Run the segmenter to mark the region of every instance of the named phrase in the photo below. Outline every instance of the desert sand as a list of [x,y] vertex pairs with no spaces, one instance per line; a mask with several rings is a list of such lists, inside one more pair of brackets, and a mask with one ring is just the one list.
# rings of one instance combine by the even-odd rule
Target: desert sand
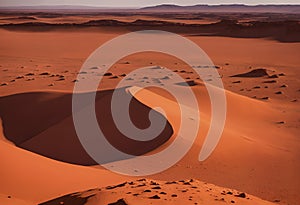
[[[218,21],[213,15],[198,21],[190,19],[179,20],[170,15],[166,21],[172,23],[190,24],[190,26],[170,25],[161,28],[170,31],[177,32],[199,45],[211,58],[221,76],[226,91],[227,105],[227,112],[225,128],[219,144],[211,156],[203,162],[198,162],[198,155],[210,125],[211,115],[211,107],[207,90],[202,79],[184,62],[174,57],[159,53],[147,52],[132,55],[121,59],[110,68],[111,75],[105,76],[98,89],[96,101],[97,119],[102,130],[110,136],[109,141],[120,150],[137,156],[158,152],[166,148],[178,133],[181,116],[175,98],[162,89],[150,88],[134,93],[132,88],[118,90],[128,95],[133,95],[131,115],[136,126],[143,128],[149,127],[148,112],[157,105],[164,109],[165,115],[156,113],[168,121],[162,133],[154,140],[148,143],[138,143],[123,136],[118,131],[111,118],[109,111],[112,92],[118,82],[135,69],[147,66],[157,66],[169,68],[186,80],[190,86],[174,85],[179,90],[192,89],[198,99],[201,119],[199,132],[191,150],[175,165],[161,173],[145,177],[133,177],[116,174],[98,165],[86,152],[78,140],[72,119],[72,91],[77,80],[77,75],[85,59],[99,46],[119,35],[138,29],[160,28],[152,24],[154,19],[161,21],[167,18],[138,14],[132,17],[126,16],[101,15],[101,18],[91,16],[61,16],[48,18],[30,14],[31,18],[16,18],[27,14],[15,14],[9,19],[6,14],[2,14],[0,30],[0,116],[1,120],[0,153],[0,204],[198,204],[297,204],[300,200],[298,192],[300,185],[300,142],[299,135],[300,61],[299,57],[300,45],[297,35],[299,30],[299,23],[292,32],[283,35],[281,29],[275,34],[270,22],[270,27],[253,31],[257,36],[242,32],[237,35],[196,35],[193,24],[212,24],[219,29],[228,28],[226,23],[214,25]],[[93,20],[108,20],[131,23],[139,19],[151,24],[147,26],[137,25],[113,26],[55,26],[57,22],[81,24]],[[91,69],[85,78],[92,76],[96,72]],[[36,21],[50,24],[33,25]],[[285,28],[284,22],[277,23],[281,28]],[[11,26],[3,25],[8,23],[16,24]]]

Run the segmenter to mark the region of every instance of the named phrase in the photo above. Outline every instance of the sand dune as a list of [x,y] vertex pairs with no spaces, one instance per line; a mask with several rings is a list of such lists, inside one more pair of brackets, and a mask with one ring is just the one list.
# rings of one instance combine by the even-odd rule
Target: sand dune
[[[295,193],[298,182],[294,180],[296,176],[296,170],[292,153],[297,153],[299,149],[293,142],[293,137],[285,132],[285,137],[291,140],[285,140],[281,137],[283,130],[274,132],[272,128],[274,125],[270,124],[270,120],[276,115],[276,111],[268,107],[265,103],[247,98],[231,93],[227,93],[228,102],[230,106],[228,110],[240,108],[238,112],[229,112],[225,130],[220,144],[211,159],[198,167],[197,157],[204,137],[209,125],[210,118],[209,115],[210,106],[205,100],[201,105],[201,124],[202,128],[196,141],[195,145],[185,158],[180,162],[178,166],[173,167],[165,173],[152,176],[154,178],[168,180],[182,178],[193,178],[201,173],[201,176],[212,181],[220,182],[230,187],[236,187],[243,190],[257,195],[267,187],[271,191],[264,197],[276,199],[289,198],[295,198]],[[65,119],[61,123],[50,126],[48,129],[24,142],[21,143],[21,147],[36,149],[43,147],[41,151],[48,152],[51,154],[64,153],[63,157],[71,156],[75,153],[82,153],[72,138],[68,140],[58,139],[69,135],[63,129],[70,119]],[[178,131],[178,124],[179,116],[176,111],[176,103],[172,106],[170,99],[166,99],[164,94],[157,90],[149,91],[143,90],[134,95],[136,99],[149,107],[153,107],[158,103],[164,108],[176,135]],[[11,111],[17,109],[12,105],[16,96],[1,97],[1,108],[7,108],[0,111],[3,118],[4,128],[8,125],[5,120],[9,120],[8,116],[11,116]],[[46,102],[50,105],[55,105],[52,100],[61,99],[57,96],[62,96],[66,97],[66,95],[61,93],[51,94],[39,93],[43,98],[37,98],[41,104]],[[93,173],[90,177],[94,185],[98,181],[97,187],[103,185],[101,176],[99,180],[93,181],[92,178],[103,172],[107,174],[112,174],[106,171],[91,168],[87,168]],[[10,190],[9,194],[25,199],[36,200],[25,194],[16,194],[14,190],[7,187],[13,186],[13,182],[7,181],[5,190]],[[205,99],[205,87],[200,85],[192,87],[198,96]],[[256,135],[253,129],[253,125],[257,129],[265,130],[261,136]],[[277,172],[271,175],[266,178],[264,174],[266,171],[271,173],[275,165]],[[3,151],[11,152],[17,148],[8,145]],[[44,115],[43,118],[37,118],[42,124],[50,118]],[[46,158],[39,157],[41,165],[44,163],[50,163]],[[253,124],[252,118],[262,119],[258,124]],[[28,160],[36,159],[36,155],[28,154]],[[22,128],[30,134],[30,126],[28,125]],[[181,165],[187,162],[191,168],[183,168]],[[80,177],[76,180],[79,184],[86,180]],[[73,166],[57,163],[57,166],[66,166],[71,168]],[[220,171],[211,172],[216,165]],[[239,183],[240,178],[246,183],[244,186]],[[55,156],[54,158],[64,161],[68,160],[59,158],[60,156]],[[178,85],[178,89],[188,89]],[[79,155],[73,155],[74,159],[78,159]],[[280,147],[289,147],[288,151]],[[64,186],[66,191],[70,184]],[[27,153],[21,150],[16,153]],[[237,122],[240,126],[238,127],[234,126]],[[24,187],[32,185],[27,184],[23,184]],[[49,190],[43,190],[49,195]],[[43,181],[44,186],[49,182]],[[260,110],[260,112],[253,112],[253,110]],[[72,151],[70,155],[65,151]],[[65,134],[60,136],[59,131]],[[22,99],[25,104],[27,99]],[[244,105],[249,109],[243,109]],[[237,151],[243,148],[243,152]],[[271,158],[274,154],[277,158]],[[252,176],[257,179],[254,182]],[[57,104],[66,106],[68,104]],[[67,143],[68,147],[63,148]],[[80,160],[87,160],[81,157]],[[85,183],[87,187],[90,183]],[[57,193],[52,190],[52,194]],[[25,94],[20,95],[24,98]],[[166,145],[160,148],[164,149]],[[36,163],[34,160],[30,163]],[[186,169],[187,173],[182,171]],[[31,95],[30,99],[34,99]],[[234,171],[231,167],[235,167]],[[80,170],[85,168],[77,168]],[[23,177],[23,174],[18,177]]]
[[52,160],[22,149],[21,149],[1,140],[0,143],[1,157],[0,155],[2,169],[0,171],[1,176],[0,197],[0,204],[35,204],[65,193],[88,189],[99,186],[99,184],[106,186],[110,185],[114,180],[116,184],[128,179],[126,177],[110,173],[104,170],[100,170],[87,167],[73,165]]
[[73,28],[86,28],[90,27],[103,28],[111,28],[124,30],[128,29],[132,31],[141,30],[157,30],[161,29],[172,32],[190,34],[188,35],[211,36],[223,36],[241,38],[271,38],[283,42],[300,42],[300,26],[297,20],[281,20],[274,22],[255,21],[243,22],[239,22],[236,20],[231,20],[223,19],[216,23],[200,24],[192,24],[173,22],[158,20],[150,20],[138,19],[131,22],[126,22],[117,20],[103,19],[99,20],[92,20],[80,23],[54,23],[34,21],[30,22],[13,23],[1,24],[0,27],[5,29],[19,31],[42,31],[61,30]]
[[[26,17],[30,14],[14,15],[2,14],[0,24],[17,24],[3,26],[0,30],[1,35],[0,52],[0,116],[2,120],[3,132],[0,136],[0,204],[35,204],[44,202],[57,204],[61,202],[97,204],[114,203],[123,198],[126,204],[137,202],[167,204],[182,203],[215,204],[232,203],[231,200],[238,204],[269,204],[256,197],[281,204],[297,204],[300,200],[298,192],[300,186],[299,173],[300,168],[299,125],[299,47],[299,25],[297,15],[253,14],[155,14],[134,14],[133,16],[105,14],[94,15],[71,15],[40,13],[31,15],[36,21]],[[113,145],[124,152],[134,155],[150,155],[168,148],[178,132],[181,118],[178,105],[170,93],[153,87],[135,92],[130,88],[122,88],[117,91],[126,95],[134,95],[130,114],[136,126],[142,128],[149,126],[148,112],[157,105],[166,111],[166,117],[156,111],[156,115],[169,121],[159,137],[147,144],[133,141],[125,137],[116,129],[109,112],[112,89],[134,69],[147,66],[160,66],[170,68],[188,82],[180,82],[172,86],[182,93],[180,98],[185,99],[186,90],[191,88],[199,101],[200,115],[200,129],[192,149],[175,165],[161,173],[150,176],[143,182],[134,177],[127,177],[115,174],[97,165],[81,146],[74,129],[71,108],[71,101],[74,84],[84,79],[92,80],[96,76],[96,71],[108,65],[91,68],[77,77],[81,65],[89,54],[99,46],[117,36],[138,29],[163,29],[184,35],[203,48],[215,63],[226,89],[227,105],[227,118],[224,131],[220,141],[212,155],[205,162],[199,162],[198,157],[210,125],[211,117],[211,104],[203,81],[209,82],[213,80],[210,75],[201,80],[194,71],[179,59],[153,52],[136,54],[122,59],[110,68],[103,78],[96,102],[97,119],[99,124]],[[150,79],[131,76],[131,82],[142,80],[162,84],[170,80],[172,76]],[[206,69],[205,65],[197,65],[193,69]],[[245,198],[234,196],[245,193]],[[150,181],[154,181],[160,185],[155,185]]]
[[211,184],[201,182],[197,180],[189,179],[191,180],[167,181],[156,181],[144,179],[137,179],[137,180],[125,182],[117,185],[98,188],[66,195],[40,204],[42,205],[67,204],[83,204],[94,205],[99,204],[118,205],[141,204],[181,204],[185,203],[192,204],[211,204],[215,205],[222,204],[244,204],[271,205],[273,203],[259,199],[259,198],[231,189],[219,187]]
[[[54,159],[70,163],[84,165],[93,165],[97,164],[84,150],[77,137],[73,123],[71,107],[72,103],[72,94],[36,92],[37,93],[27,93],[14,95],[0,98],[0,113],[3,120],[4,132],[5,136],[19,147],[42,155]],[[111,136],[107,140],[117,148],[126,153],[134,155],[142,155],[164,144],[171,136],[173,131],[171,125],[168,123],[162,133],[156,138],[151,141],[145,142],[137,142],[126,137],[119,132],[113,121],[111,114],[110,102],[113,91],[101,91],[97,95],[96,109],[98,114],[98,119],[100,127],[105,136]],[[146,116],[150,109],[136,101],[132,101],[130,105],[132,109],[131,113],[131,117],[134,123],[139,127],[144,128],[149,126],[149,121]],[[125,93],[125,88],[118,91]],[[19,129],[14,129],[16,125]],[[29,116],[30,120],[26,120]]]

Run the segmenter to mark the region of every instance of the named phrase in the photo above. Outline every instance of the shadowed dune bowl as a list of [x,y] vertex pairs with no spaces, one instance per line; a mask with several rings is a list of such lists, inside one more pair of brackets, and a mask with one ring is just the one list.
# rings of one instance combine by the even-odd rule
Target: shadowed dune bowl
[[[66,93],[34,92],[8,96],[0,98],[0,113],[3,121],[4,133],[8,140],[16,144],[17,146],[53,159],[74,164],[87,165],[93,165],[97,164],[87,153],[77,137],[72,117],[72,94]],[[137,156],[145,154],[157,148],[169,140],[173,133],[171,125],[167,122],[165,127],[161,133],[155,138],[149,141],[136,141],[125,136],[118,130],[113,120],[111,112],[111,101],[113,90],[99,91],[96,96],[95,108],[99,126],[107,140],[116,148],[125,153]],[[150,126],[149,115],[150,108],[144,105],[132,97],[129,113],[132,121],[134,125],[141,129],[145,129]],[[123,87],[115,92],[119,92],[128,95]],[[160,118],[164,118],[164,116],[155,111],[155,115]],[[77,94],[81,96],[86,94]]]

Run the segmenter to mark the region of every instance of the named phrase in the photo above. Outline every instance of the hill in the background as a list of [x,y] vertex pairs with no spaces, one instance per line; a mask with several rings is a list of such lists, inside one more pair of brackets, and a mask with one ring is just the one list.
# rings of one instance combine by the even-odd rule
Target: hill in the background
[[155,6],[142,8],[141,10],[146,11],[156,12],[157,11],[180,12],[189,12],[187,11],[194,12],[254,12],[275,13],[300,13],[300,4],[298,5],[256,5],[254,6],[238,4],[226,5],[202,5],[186,6],[182,6],[167,4],[162,4],[164,5],[159,5]]
[[296,5],[257,5],[253,6],[240,4],[214,5],[203,5],[183,6],[168,4],[163,4],[154,6],[141,8],[132,8],[102,7],[85,6],[75,5],[70,5],[32,6],[0,6],[0,11],[49,11],[62,12],[66,11],[87,12],[141,12],[206,12],[211,13],[216,12],[220,12],[231,13],[229,12],[238,13],[283,13],[300,14],[300,4]]

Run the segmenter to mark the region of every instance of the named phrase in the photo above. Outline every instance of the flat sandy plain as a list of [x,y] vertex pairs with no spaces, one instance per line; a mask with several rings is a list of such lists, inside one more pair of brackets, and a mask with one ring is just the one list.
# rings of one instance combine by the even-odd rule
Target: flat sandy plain
[[[300,120],[299,116],[300,84],[300,32],[299,15],[259,14],[197,14],[148,14],[142,13],[71,14],[33,13],[0,13],[0,116],[2,122],[0,144],[0,204],[137,204],[287,204],[296,205],[300,200],[300,141],[299,136]],[[132,55],[122,59],[110,68],[111,76],[104,76],[99,88],[96,103],[97,118],[101,128],[110,137],[109,141],[125,152],[137,155],[163,150],[178,132],[180,119],[178,107],[172,96],[160,89],[145,89],[135,95],[132,108],[132,120],[141,128],[149,127],[148,112],[157,105],[165,109],[168,122],[159,139],[145,146],[125,139],[117,130],[108,112],[112,93],[117,83],[133,70],[147,66],[159,66],[171,69],[189,82],[190,87],[176,85],[181,89],[192,89],[197,97],[201,113],[200,130],[192,148],[180,162],[161,173],[145,177],[132,177],[115,174],[97,165],[85,151],[79,142],[73,125],[71,108],[72,92],[80,69],[83,63],[92,52],[104,43],[122,34],[143,29],[158,29],[178,33],[199,45],[213,61],[226,89],[227,105],[227,117],[224,131],[219,144],[211,156],[203,162],[198,162],[198,155],[209,127],[211,116],[211,108],[207,91],[202,79],[187,65],[179,59],[161,53],[147,52]],[[84,78],[92,76],[95,71],[91,70]]]

